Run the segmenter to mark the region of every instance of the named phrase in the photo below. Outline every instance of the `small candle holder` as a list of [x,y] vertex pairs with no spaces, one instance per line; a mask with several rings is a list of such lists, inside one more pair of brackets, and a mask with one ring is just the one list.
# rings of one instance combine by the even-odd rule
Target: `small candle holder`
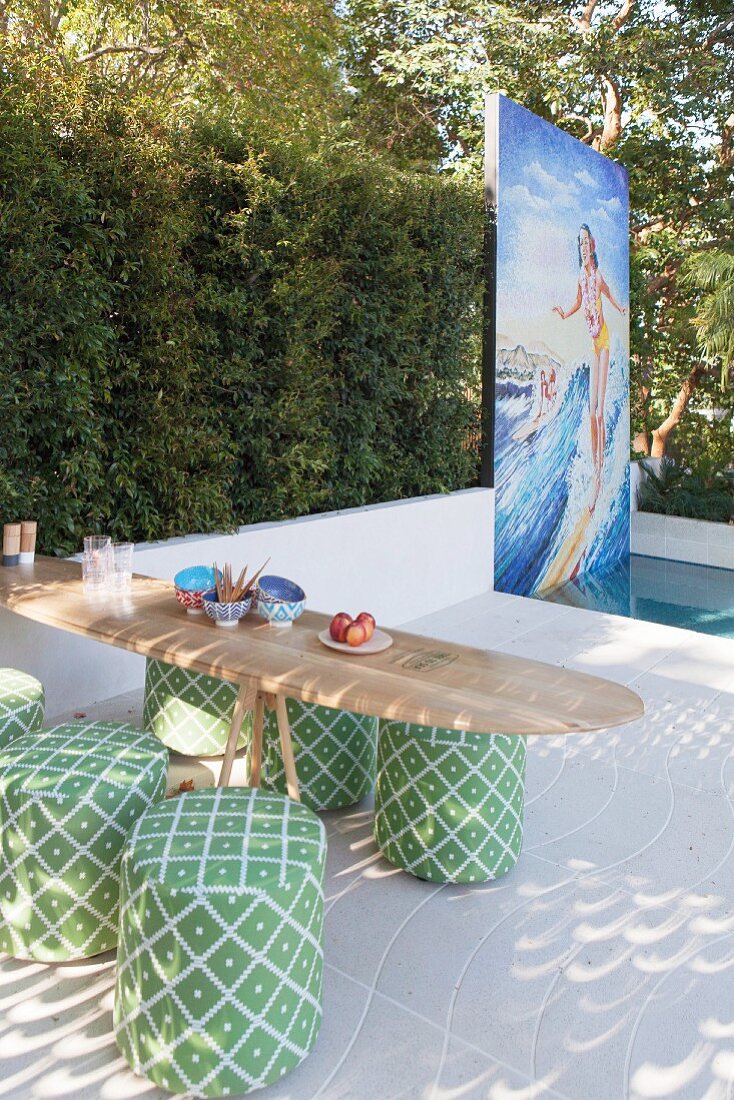
[[19,564],[33,564],[35,557],[35,552],[37,533],[37,521],[22,521],[21,526]]
[[4,525],[3,532],[3,539],[2,566],[17,566],[20,562],[21,536],[22,527],[20,523],[9,523]]

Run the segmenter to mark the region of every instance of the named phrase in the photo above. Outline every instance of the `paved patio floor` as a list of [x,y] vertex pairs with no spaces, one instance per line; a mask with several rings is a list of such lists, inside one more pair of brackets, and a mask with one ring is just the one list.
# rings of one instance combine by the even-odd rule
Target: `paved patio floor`
[[[734,1085],[734,641],[490,593],[408,625],[419,632],[565,665],[629,684],[646,700],[647,717],[619,730],[573,737],[531,739],[528,756],[525,849],[516,868],[498,883],[469,888],[429,885],[390,867],[374,849],[369,805],[326,816],[330,847],[327,889],[325,1016],[317,1047],[307,1061],[279,1085],[258,1093],[265,1100],[460,1100],[530,1100],[539,1097],[609,1100],[673,1097],[688,1100],[732,1100]],[[117,1052],[110,1030],[114,957],[110,954],[81,965],[47,966],[0,959],[0,1098],[123,1100],[167,1095],[133,1075]],[[141,695],[136,693],[86,709],[88,715],[126,719],[140,713]]]

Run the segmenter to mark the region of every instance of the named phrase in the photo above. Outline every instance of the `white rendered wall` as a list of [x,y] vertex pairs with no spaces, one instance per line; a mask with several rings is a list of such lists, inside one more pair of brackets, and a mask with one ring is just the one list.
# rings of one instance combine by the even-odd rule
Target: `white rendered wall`
[[630,462],[630,508],[632,512],[638,511],[638,498],[641,487],[647,479],[647,473],[643,465],[657,474],[665,460],[661,458],[652,458],[648,457],[641,461],[635,460]]
[[677,561],[712,566],[734,570],[734,526],[719,522],[710,522],[638,511],[632,514],[631,553]]
[[[238,570],[246,563],[254,570],[270,555],[267,571],[289,577],[303,586],[309,608],[327,613],[371,611],[383,626],[396,626],[493,588],[494,534],[494,493],[490,489],[471,489],[449,494],[389,503],[287,521],[246,526],[233,535],[194,535],[136,548],[135,571],[167,580],[187,565],[231,562]],[[144,663],[141,657],[38,625],[0,609],[0,667],[10,665],[37,675],[46,685],[49,716],[142,686]]]

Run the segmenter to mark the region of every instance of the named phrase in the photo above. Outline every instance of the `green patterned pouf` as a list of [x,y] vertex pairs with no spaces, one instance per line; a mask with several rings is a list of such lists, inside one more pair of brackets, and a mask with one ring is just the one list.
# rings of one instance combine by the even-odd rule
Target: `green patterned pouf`
[[124,724],[109,722],[72,722],[22,739],[0,751],[0,949],[14,956],[48,962],[86,958],[116,946],[120,856],[129,830],[143,811],[165,794],[168,751],[152,736]]
[[322,1017],[322,968],[323,884],[326,850],[325,828],[311,811],[283,796],[254,789],[226,788],[191,792],[152,808],[137,823],[124,853],[122,867],[120,935],[113,1021],[117,1044],[135,1072],[170,1091],[204,1097],[241,1094],[279,1080],[305,1058],[315,1043]]
[[522,846],[526,738],[521,736],[488,735],[434,728],[384,720],[380,722],[377,781],[375,795],[375,839],[388,861],[420,878],[437,882],[478,882],[498,878],[514,867]]
[[43,685],[34,677],[11,668],[0,668],[0,749],[19,737],[39,730],[43,722],[45,707],[45,698]]
[[[148,658],[146,668],[143,725],[173,751],[190,756],[216,756],[224,753],[229,734],[232,715],[238,693],[238,687],[226,681]],[[243,748],[249,743],[252,729],[252,712],[245,714],[237,748]]]
[[[337,809],[359,802],[373,790],[375,779],[378,719],[287,698],[286,702],[301,797],[304,804],[317,811]],[[286,785],[276,713],[266,709],[263,739],[263,782],[265,786],[285,793]]]

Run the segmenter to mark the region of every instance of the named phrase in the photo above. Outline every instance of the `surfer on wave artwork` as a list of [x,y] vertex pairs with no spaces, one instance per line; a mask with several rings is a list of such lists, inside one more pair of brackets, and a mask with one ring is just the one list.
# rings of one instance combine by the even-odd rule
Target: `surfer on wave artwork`
[[513,439],[519,442],[528,440],[552,418],[553,408],[557,394],[556,383],[557,379],[555,367],[551,367],[548,377],[544,368],[540,370],[540,378],[537,388],[538,407],[531,420],[525,423],[513,433]]
[[589,226],[584,223],[580,228],[577,240],[580,272],[576,300],[568,310],[556,305],[552,310],[564,320],[570,317],[583,307],[587,327],[592,340],[593,354],[589,385],[591,447],[594,466],[594,491],[589,510],[593,512],[601,487],[606,435],[604,408],[609,368],[610,342],[609,332],[603,313],[602,296],[606,297],[614,308],[624,317],[628,310],[617,302],[599,268],[595,241]]
[[541,369],[540,376],[540,382],[539,393],[540,403],[536,419],[540,419],[543,415],[545,403],[548,401],[548,391],[545,370]]

